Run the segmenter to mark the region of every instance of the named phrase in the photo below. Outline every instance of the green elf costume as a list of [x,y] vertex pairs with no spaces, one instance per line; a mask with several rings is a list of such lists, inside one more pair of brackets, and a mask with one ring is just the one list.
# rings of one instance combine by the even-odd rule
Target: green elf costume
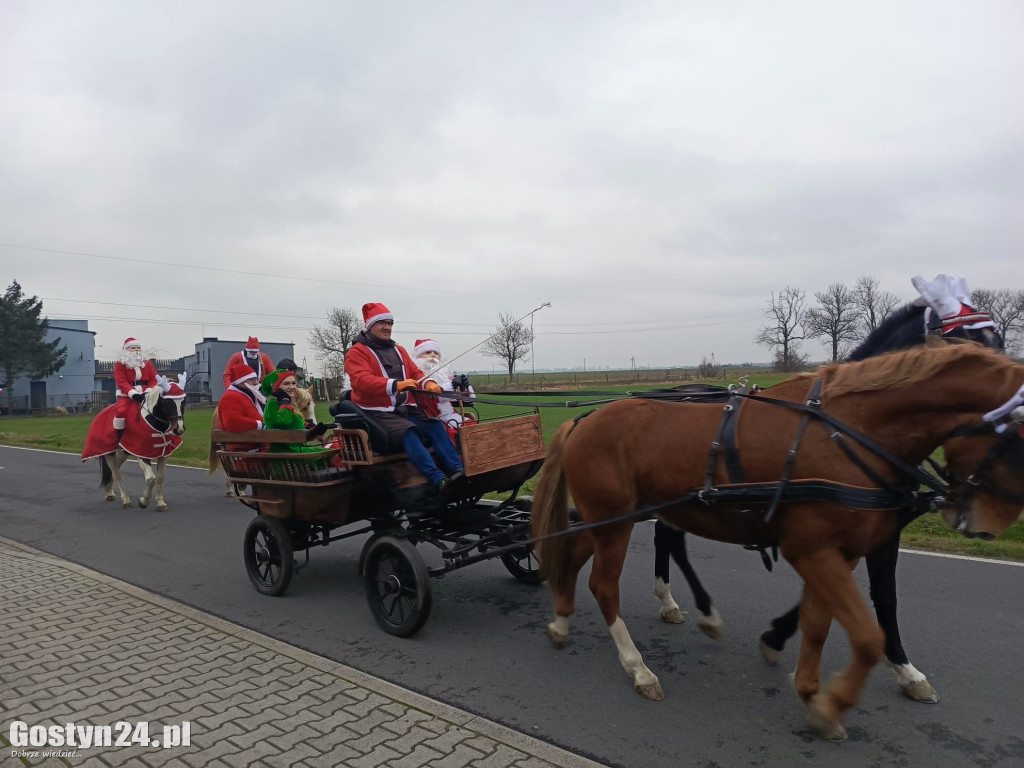
[[[332,425],[326,424],[319,424],[308,430],[305,418],[292,406],[290,398],[284,390],[279,388],[279,383],[295,373],[285,369],[279,369],[266,374],[261,385],[261,391],[267,398],[263,413],[265,429],[306,430],[306,441],[311,440],[323,434]],[[270,452],[282,452],[313,453],[323,451],[320,447],[305,445],[301,443],[292,444],[270,444]]]

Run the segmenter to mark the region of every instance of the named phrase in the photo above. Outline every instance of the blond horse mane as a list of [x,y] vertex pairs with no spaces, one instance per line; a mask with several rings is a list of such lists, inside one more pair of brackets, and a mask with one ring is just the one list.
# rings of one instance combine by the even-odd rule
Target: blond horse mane
[[1008,380],[1019,368],[1010,358],[1001,353],[973,342],[962,342],[922,346],[890,353],[860,361],[823,366],[813,373],[801,374],[799,378],[825,377],[829,395],[833,397],[852,393],[904,388],[926,383],[951,366],[963,366],[973,370],[979,365],[989,365],[1002,372]]

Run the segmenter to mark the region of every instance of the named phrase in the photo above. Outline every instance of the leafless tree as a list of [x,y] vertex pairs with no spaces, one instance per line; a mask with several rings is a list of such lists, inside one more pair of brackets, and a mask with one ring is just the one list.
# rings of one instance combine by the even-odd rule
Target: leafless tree
[[999,332],[1003,338],[1007,354],[1016,355],[1021,351],[1024,340],[1024,291],[1004,288],[995,290],[987,289],[976,289],[970,292],[972,307],[990,314]]
[[754,342],[775,352],[775,369],[785,372],[799,371],[806,361],[806,356],[799,353],[799,341],[805,338],[804,328],[805,316],[805,294],[797,288],[788,285],[778,295],[772,294],[764,313],[769,321],[759,332]]
[[900,300],[895,293],[881,290],[877,279],[869,276],[863,276],[858,279],[852,290],[852,298],[860,314],[860,326],[858,339],[865,338],[893,313],[900,304]]
[[823,291],[814,293],[819,306],[809,309],[804,317],[807,337],[824,339],[831,350],[831,361],[835,362],[845,357],[850,347],[859,337],[861,314],[857,306],[853,292],[841,283],[832,283]]
[[529,326],[518,320],[510,313],[499,313],[499,326],[496,333],[481,346],[481,354],[503,360],[507,368],[510,381],[514,374],[515,362],[528,359],[534,334]]
[[344,359],[363,326],[360,313],[349,308],[332,308],[327,315],[328,323],[324,326],[314,326],[307,339],[317,358],[323,363],[326,377],[333,385],[340,387],[344,369]]

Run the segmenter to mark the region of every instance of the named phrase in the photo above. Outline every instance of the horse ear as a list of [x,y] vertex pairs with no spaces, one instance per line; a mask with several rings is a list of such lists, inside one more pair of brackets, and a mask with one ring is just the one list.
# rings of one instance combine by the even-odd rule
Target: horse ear
[[312,398],[314,394],[315,383],[312,383],[306,388],[309,393]]

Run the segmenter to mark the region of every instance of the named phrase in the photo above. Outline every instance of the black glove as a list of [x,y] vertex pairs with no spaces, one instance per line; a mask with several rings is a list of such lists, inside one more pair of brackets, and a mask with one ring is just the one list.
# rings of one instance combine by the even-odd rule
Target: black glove
[[283,389],[277,388],[273,393],[276,399],[279,401],[280,405],[287,405],[291,404],[291,399],[287,393]]
[[329,430],[333,425],[329,423],[321,423],[306,431],[306,441],[312,440],[321,436]]
[[141,403],[144,399],[143,394],[139,393],[134,393],[130,396],[132,400],[137,403]]
[[468,392],[470,384],[468,376],[469,375],[463,374],[453,377],[453,390],[459,391]]

